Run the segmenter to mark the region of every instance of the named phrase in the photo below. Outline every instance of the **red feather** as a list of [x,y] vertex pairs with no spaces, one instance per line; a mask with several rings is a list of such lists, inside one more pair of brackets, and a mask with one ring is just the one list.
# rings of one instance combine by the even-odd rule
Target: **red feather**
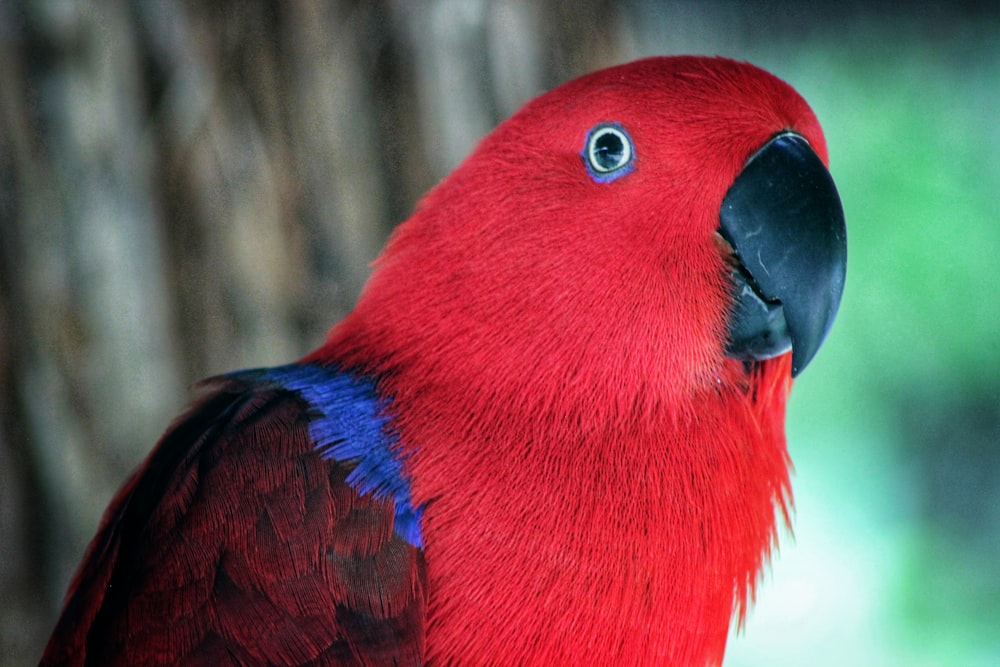
[[[462,656],[491,656],[500,664],[702,665],[720,662],[732,616],[742,615],[775,536],[775,506],[785,511],[789,490],[783,423],[791,370],[787,356],[747,366],[724,356],[729,295],[728,269],[716,240],[721,200],[751,154],[779,130],[794,129],[825,155],[820,126],[804,101],[782,81],[752,66],[719,59],[674,58],[647,60],[585,76],[535,100],[486,138],[467,162],[426,197],[417,213],[395,232],[355,310],[337,327],[314,359],[334,359],[384,377],[378,387],[400,407],[395,424],[408,455],[415,502],[426,504],[423,527],[429,576],[428,665],[446,664]],[[636,147],[634,172],[612,183],[595,183],[581,164],[580,152],[590,128],[612,120],[628,128]]]
[[321,459],[309,435],[306,405],[291,393],[230,379],[222,380],[168,431],[149,458],[114,500],[67,596],[66,608],[42,659],[42,665],[258,664],[281,665],[418,665],[422,654],[425,574],[422,554],[393,533],[393,502],[360,496],[344,481],[350,467]]

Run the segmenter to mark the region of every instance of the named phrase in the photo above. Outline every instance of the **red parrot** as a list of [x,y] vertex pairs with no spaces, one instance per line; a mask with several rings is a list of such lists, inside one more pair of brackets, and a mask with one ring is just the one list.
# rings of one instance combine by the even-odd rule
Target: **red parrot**
[[207,381],[194,405],[174,423],[111,504],[66,597],[65,606],[40,662],[44,665],[718,665],[733,616],[742,620],[791,498],[783,420],[792,379],[810,362],[831,326],[844,287],[846,228],[819,124],[807,104],[788,84],[752,65],[719,58],[658,57],[599,71],[542,94],[487,136],[468,159],[429,193],[391,237],[353,311],[333,327],[321,348],[288,366],[237,372]]

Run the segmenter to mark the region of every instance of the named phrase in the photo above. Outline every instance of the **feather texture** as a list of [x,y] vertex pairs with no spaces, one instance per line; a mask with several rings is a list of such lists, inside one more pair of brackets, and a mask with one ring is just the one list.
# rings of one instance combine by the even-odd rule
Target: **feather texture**
[[[810,108],[787,84],[753,66],[722,59],[678,57],[649,59],[587,75],[538,98],[496,129],[393,235],[355,309],[299,364],[217,378],[192,410],[175,424],[113,503],[77,577],[42,664],[618,665],[718,665],[733,617],[742,620],[791,499],[784,431],[785,404],[792,384],[789,354],[760,362],[727,358],[727,323],[733,304],[730,257],[717,232],[721,201],[751,155],[779,132],[795,132],[825,161],[825,139]],[[588,167],[585,146],[594,129],[608,126],[630,145],[628,168],[607,179]]]
[[396,511],[393,499],[360,492],[347,480],[364,462],[361,455],[344,462],[320,455],[309,430],[323,409],[275,381],[305,375],[328,382],[328,407],[338,403],[352,425],[351,413],[377,402],[352,378],[308,368],[295,374],[286,367],[269,376],[260,370],[212,380],[198,403],[169,430],[145,463],[114,500],[68,595],[65,609],[41,664],[113,665],[120,664],[418,665],[422,654],[425,574],[422,552],[394,531]]
[[[426,197],[417,211],[390,239],[359,302],[311,359],[331,359],[379,377],[379,391],[393,398],[394,422],[413,482],[413,501],[424,508],[422,524],[429,580],[427,665],[444,665],[473,656],[491,656],[492,664],[707,665],[721,662],[732,617],[742,617],[776,533],[776,518],[790,502],[783,415],[791,380],[787,357],[747,364],[725,357],[727,316],[731,303],[729,267],[716,239],[722,199],[750,156],[780,130],[792,129],[824,152],[822,133],[810,108],[786,83],[750,65],[720,59],[656,58],[590,74],[536,99],[486,137],[467,162]],[[633,171],[610,182],[594,181],[580,154],[592,128],[609,123],[623,128],[634,142]]]

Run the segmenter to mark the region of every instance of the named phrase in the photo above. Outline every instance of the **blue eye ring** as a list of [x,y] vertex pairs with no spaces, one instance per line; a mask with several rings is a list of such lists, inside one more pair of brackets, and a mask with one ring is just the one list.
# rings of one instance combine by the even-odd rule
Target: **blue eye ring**
[[634,166],[635,151],[633,142],[622,126],[617,123],[600,123],[592,128],[588,133],[582,154],[588,172],[593,180],[602,183],[610,182],[630,172]]

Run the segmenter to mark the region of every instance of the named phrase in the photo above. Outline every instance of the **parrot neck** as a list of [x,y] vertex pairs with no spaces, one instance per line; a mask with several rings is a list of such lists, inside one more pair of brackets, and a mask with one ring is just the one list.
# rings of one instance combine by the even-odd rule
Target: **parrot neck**
[[600,392],[585,384],[520,394],[470,378],[444,380],[439,369],[395,366],[382,369],[378,391],[391,399],[392,427],[399,434],[415,504],[422,509],[422,530],[429,580],[428,664],[445,664],[452,655],[503,655],[515,664],[719,664],[734,612],[741,620],[776,535],[775,509],[786,510],[789,488],[783,425],[789,361],[783,357],[760,365],[743,383],[722,382],[679,406],[673,391],[669,405],[650,390],[627,411],[606,409]]

